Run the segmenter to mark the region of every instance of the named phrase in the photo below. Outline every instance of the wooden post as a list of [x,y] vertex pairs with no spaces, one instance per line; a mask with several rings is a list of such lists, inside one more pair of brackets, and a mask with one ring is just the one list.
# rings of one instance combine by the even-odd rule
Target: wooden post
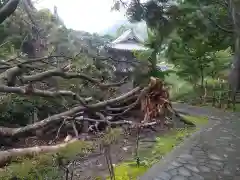
[[217,107],[222,108],[222,91],[223,87],[222,89],[222,83],[220,79],[218,79],[219,83],[219,106]]
[[231,96],[232,106],[232,110],[235,111],[236,109],[236,98],[237,90],[235,89],[233,90],[232,91]]
[[215,83],[213,84],[212,95],[212,106],[215,107],[215,99],[216,101],[215,92]]
[[203,99],[203,105],[207,104],[206,103],[207,91],[207,79],[205,82],[204,92]]
[[227,103],[227,109],[228,109],[232,106],[230,105],[231,103],[231,95],[232,93],[230,85],[229,85],[227,93],[228,93],[228,97],[226,98],[228,98]]

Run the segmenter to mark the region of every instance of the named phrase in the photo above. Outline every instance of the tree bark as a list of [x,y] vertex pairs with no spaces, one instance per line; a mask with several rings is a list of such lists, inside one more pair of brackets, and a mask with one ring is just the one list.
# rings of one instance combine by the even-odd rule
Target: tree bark
[[13,13],[16,9],[20,1],[21,0],[9,0],[0,10],[0,24],[7,18],[13,14]]
[[36,131],[38,129],[43,128],[48,125],[52,123],[54,123],[60,120],[62,120],[66,117],[74,116],[76,113],[81,112],[87,110],[93,110],[100,109],[118,102],[123,100],[129,97],[133,96],[138,92],[139,92],[141,88],[139,87],[137,87],[135,88],[129,92],[118,97],[104,101],[94,104],[89,105],[86,107],[82,106],[78,106],[71,109],[62,113],[51,116],[45,119],[40,121],[33,124],[28,125],[24,127],[18,128],[12,128],[0,127],[0,136],[16,137],[23,136],[30,132]]
[[234,49],[234,55],[233,59],[232,66],[229,77],[229,83],[230,83],[233,94],[232,96],[239,90],[240,86],[240,2],[235,0],[230,0],[230,6],[232,18],[233,19],[234,29],[235,42]]
[[58,150],[67,146],[68,145],[73,143],[77,141],[79,139],[71,139],[73,140],[59,144],[51,146],[37,146],[33,147],[25,148],[12,149],[4,151],[0,151],[0,167],[3,167],[5,164],[14,159],[17,158],[29,155],[37,155],[41,153],[57,152]]

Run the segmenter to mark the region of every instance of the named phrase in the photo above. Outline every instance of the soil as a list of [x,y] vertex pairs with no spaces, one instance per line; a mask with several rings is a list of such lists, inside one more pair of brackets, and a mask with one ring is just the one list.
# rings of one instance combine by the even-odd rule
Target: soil
[[[109,176],[108,166],[107,166],[105,158],[98,146],[96,142],[96,150],[88,156],[84,157],[78,157],[73,160],[70,167],[70,172],[73,171],[73,180],[94,180],[100,177],[104,180]],[[134,153],[136,145],[136,132],[131,129],[131,134],[124,132],[116,143],[111,145],[111,156],[113,164],[116,165],[121,162],[129,160],[133,160],[134,156]],[[139,151],[145,151],[150,150],[154,146],[156,141],[155,138],[161,136],[170,130],[167,127],[161,128],[157,125],[154,129],[146,128],[142,129],[140,133],[139,146]],[[14,144],[11,148],[29,147],[43,145],[49,145],[50,140],[54,139],[56,137],[52,136],[53,137],[47,136],[49,137],[40,139],[37,137],[32,137],[25,139],[21,139],[18,143]],[[96,135],[82,134],[80,139],[86,139],[96,141]],[[57,142],[50,144],[55,144],[63,141],[64,136],[61,136]],[[137,117],[132,117],[136,122]]]
[[[98,146],[97,139],[96,135],[82,134],[82,139],[92,140],[90,141],[96,142],[96,149],[89,155],[84,157],[80,156],[75,158],[74,160],[69,163],[71,164],[69,167],[70,172],[73,171],[73,180],[95,180],[96,177],[101,178],[104,180],[109,176],[108,166],[107,166],[105,157]],[[111,156],[113,164],[116,165],[124,161],[133,160],[136,146],[136,132],[131,129],[131,134],[124,132],[120,135],[119,139],[116,143],[111,145]],[[154,129],[145,128],[140,131],[139,146],[139,151],[145,151],[149,150],[154,146],[155,142],[155,138],[160,136],[169,131],[167,127],[163,129],[159,127],[154,127]],[[26,139],[21,139],[17,144],[13,144],[11,148],[19,148],[37,146],[44,145],[48,145],[50,141],[45,138],[41,139],[37,137],[30,137]],[[64,140],[61,138],[53,144],[56,144]],[[53,139],[52,137],[48,137],[49,139]],[[6,150],[6,148],[1,148],[4,149]],[[65,177],[62,179],[66,179]]]
[[[96,151],[88,157],[76,159],[71,168],[72,168],[74,176],[73,180],[95,180],[96,177],[100,177],[104,180],[105,180],[108,175],[109,177],[108,167],[104,156],[100,151]],[[133,160],[134,156],[134,153],[136,145],[136,133],[132,133],[131,135],[123,135],[121,139],[116,143],[112,145],[111,146],[111,155],[113,164],[116,165],[120,163],[121,162],[129,160]],[[160,136],[167,132],[168,130],[169,129],[165,129],[155,128],[156,132],[150,129],[145,129],[140,133],[139,150],[140,151],[144,150],[145,151],[152,149],[155,143],[155,138]]]

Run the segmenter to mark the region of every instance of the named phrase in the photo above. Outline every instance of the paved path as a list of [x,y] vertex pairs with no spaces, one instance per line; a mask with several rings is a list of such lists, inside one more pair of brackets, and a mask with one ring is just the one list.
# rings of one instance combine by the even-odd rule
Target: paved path
[[240,180],[240,114],[234,113],[224,112],[211,108],[200,108],[184,105],[175,104],[175,108],[179,109],[180,111],[192,114],[208,116],[210,120],[208,125],[197,132],[178,147],[157,164],[154,165],[145,175],[140,178],[140,180]]

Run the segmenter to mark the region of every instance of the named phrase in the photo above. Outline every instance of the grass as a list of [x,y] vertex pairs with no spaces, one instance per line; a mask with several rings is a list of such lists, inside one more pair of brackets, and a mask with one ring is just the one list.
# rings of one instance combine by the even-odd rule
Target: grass
[[31,180],[41,179],[45,179],[47,178],[52,180],[59,179],[62,175],[58,168],[58,164],[60,159],[63,164],[69,160],[70,159],[75,157],[80,154],[84,154],[87,152],[91,151],[92,147],[92,144],[88,142],[81,141],[77,141],[61,149],[56,153],[47,153],[43,154],[35,155],[31,157],[22,157],[17,159],[13,159],[5,168],[0,170],[0,179],[3,180],[9,180],[15,177],[18,179]]
[[[167,76],[165,80],[169,83],[172,84],[172,88],[170,90],[170,96],[173,101],[181,102],[185,102],[196,106],[207,107],[205,106],[212,107],[212,97],[211,99],[207,98],[207,102],[204,104],[202,104],[202,99],[201,101],[199,92],[202,90],[194,89],[191,84],[178,77],[176,74],[173,73],[168,76]],[[213,94],[214,94],[218,96],[221,94],[225,98],[225,102],[222,105],[222,107],[226,107],[227,99],[226,93],[228,89],[228,85],[223,83],[220,87],[219,81],[208,77],[207,80],[207,87],[208,91],[207,92],[207,96],[213,96]],[[240,112],[240,104],[236,102],[236,107],[235,112]],[[232,111],[234,109],[231,108],[222,110]],[[218,108],[217,105],[216,108]]]
[[[195,131],[196,131],[196,128],[186,128],[182,129],[176,129],[171,131],[163,136],[159,137],[156,138],[156,143],[152,150],[150,151],[140,151],[141,164],[138,168],[135,161],[131,161],[123,162],[119,164],[115,167],[115,175],[116,180],[135,180],[140,176],[144,174],[152,165],[156,163],[165,155],[170,152],[178,145],[187,137]],[[203,125],[208,123],[208,118],[204,117],[189,116],[185,116],[186,119],[192,122],[198,126]]]
[[195,128],[187,128],[183,129],[177,129],[172,131],[168,133],[162,137],[160,137],[156,138],[157,141],[155,146],[152,152],[153,157],[150,159],[150,163],[151,165],[155,163],[156,163],[156,157],[161,157],[165,155],[171,151],[175,147],[193,132],[195,131]]
[[[115,167],[115,179],[118,180],[134,180],[141,175],[142,175],[146,172],[149,167],[146,165],[142,165],[138,167],[137,167],[135,162],[133,161],[131,162],[126,162],[122,163]],[[110,178],[107,178],[107,180],[110,180]]]
[[197,116],[199,117],[194,116],[184,115],[183,117],[188,121],[192,122],[193,123],[197,126],[201,126],[207,124],[208,122],[208,118],[203,116]]
[[[18,179],[25,180],[44,180],[42,179],[57,180],[62,179],[64,173],[59,168],[60,163],[63,165],[68,164],[69,161],[74,159],[77,157],[75,156],[84,155],[89,153],[94,149],[93,142],[80,141],[80,140],[69,144],[65,147],[60,149],[56,152],[40,154],[36,154],[29,156],[24,156],[19,158],[13,159],[9,163],[6,167],[0,170],[0,180],[10,180],[14,178],[14,177]],[[110,143],[114,143],[120,135],[120,130],[116,128],[117,129],[112,129],[101,138],[99,140],[106,144]]]
[[[66,147],[61,149],[56,153],[47,153],[43,154],[35,155],[31,157],[22,157],[17,159],[13,159],[4,169],[0,169],[0,180],[9,180],[14,177],[21,179],[30,180],[43,179],[47,177],[52,180],[59,180],[63,176],[63,172],[60,172],[57,165],[57,160],[61,159],[64,164],[70,159],[74,159],[77,155],[89,153],[93,148],[92,143],[82,141],[78,141],[70,144]],[[130,161],[126,161],[117,165],[115,169],[116,180],[134,180],[138,177],[142,175],[160,158],[168,153],[181,142],[182,142],[184,138],[190,135],[196,129],[192,129],[179,129],[173,130],[161,137],[156,138],[156,143],[154,147],[151,151],[140,151],[141,164],[140,167],[136,167],[136,163],[134,160]],[[198,126],[207,123],[207,118],[203,117],[185,116],[185,118],[194,123]],[[107,143],[114,141],[118,135],[118,131],[114,131],[104,138],[105,141],[107,138]]]

